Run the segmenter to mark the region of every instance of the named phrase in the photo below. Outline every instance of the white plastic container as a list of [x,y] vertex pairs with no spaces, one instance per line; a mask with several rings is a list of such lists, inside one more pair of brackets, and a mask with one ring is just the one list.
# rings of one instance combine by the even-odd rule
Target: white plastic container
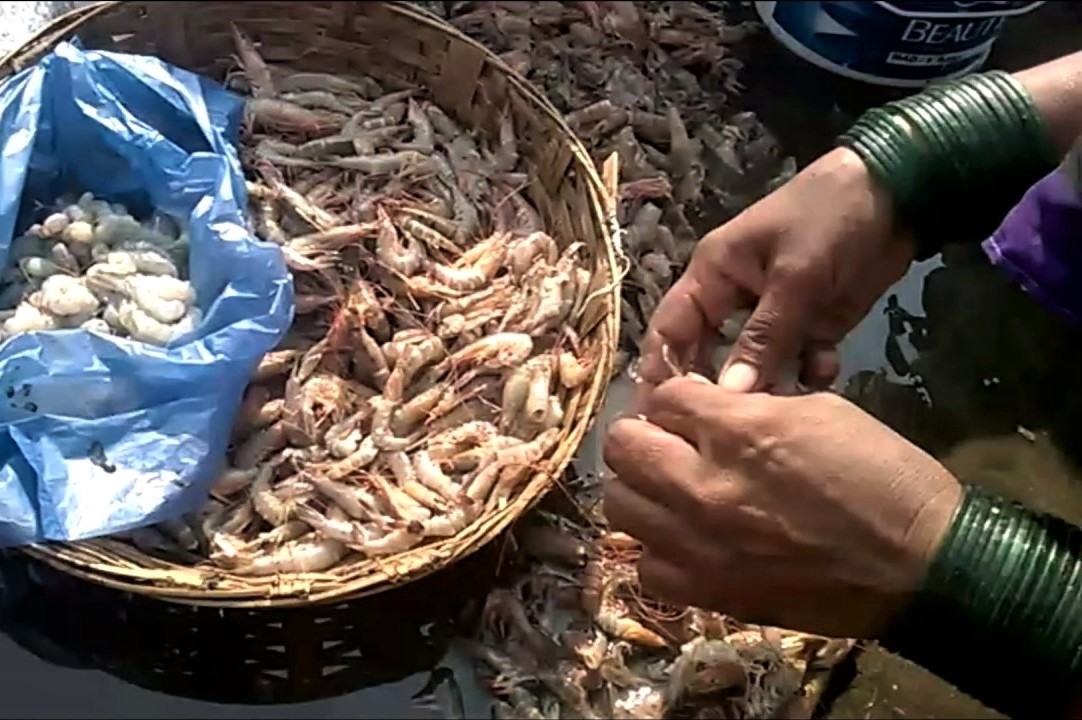
[[1044,2],[946,2],[924,1],[896,2],[807,2],[754,2],[757,13],[779,42],[805,61],[840,76],[872,84],[896,87],[920,87],[934,80],[950,78],[975,71],[983,65],[1008,18],[1031,12]]

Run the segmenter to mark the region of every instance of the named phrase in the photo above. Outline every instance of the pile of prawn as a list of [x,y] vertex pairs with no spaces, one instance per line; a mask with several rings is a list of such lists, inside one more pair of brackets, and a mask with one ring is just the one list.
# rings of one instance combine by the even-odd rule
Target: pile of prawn
[[126,337],[149,344],[164,345],[194,330],[202,320],[194,288],[186,279],[188,238],[177,220],[157,212],[141,223],[121,204],[111,204],[86,192],[76,200],[62,198],[40,211],[44,219],[13,240],[10,251],[11,266],[0,275],[0,332],[5,337],[26,332],[80,328],[102,334]]
[[159,551],[251,576],[327,571],[351,556],[378,557],[404,552],[431,540],[455,536],[484,513],[507,505],[542,464],[561,436],[564,396],[590,379],[593,360],[570,326],[592,286],[582,242],[562,247],[544,231],[539,214],[518,191],[524,185],[511,117],[502,118],[499,142],[491,146],[475,138],[412,87],[388,92],[371,78],[331,76],[264,64],[251,41],[237,30],[237,54],[244,71],[229,84],[250,94],[240,153],[247,175],[252,229],[259,237],[279,244],[295,281],[295,322],[282,344],[264,357],[244,395],[228,460],[206,507],[192,517],[128,535],[146,552]]
[[584,514],[535,511],[522,520],[516,534],[521,564],[512,575],[513,581],[492,591],[486,601],[479,632],[465,644],[493,697],[495,718],[603,717],[633,719],[684,717],[757,718],[802,716],[814,706],[825,672],[846,657],[854,642],[738,623],[724,615],[695,608],[672,608],[642,597],[634,565],[642,548],[630,537],[607,529],[595,506]]
[[663,294],[683,272],[700,236],[691,223],[708,210],[714,222],[727,220],[795,174],[795,159],[783,156],[777,142],[752,112],[734,112],[728,107],[742,89],[738,77],[743,66],[731,48],[762,28],[757,21],[729,22],[723,15],[739,15],[738,3],[714,3],[711,10],[696,2],[484,2],[418,3],[485,45],[543,90],[600,165],[614,151],[619,157],[618,215],[630,268],[623,288],[621,354],[615,367],[618,372],[636,355],[643,332]]

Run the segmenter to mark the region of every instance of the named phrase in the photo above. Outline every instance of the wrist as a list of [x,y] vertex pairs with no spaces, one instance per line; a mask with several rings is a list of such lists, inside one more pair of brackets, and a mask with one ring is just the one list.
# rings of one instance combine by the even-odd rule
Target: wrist
[[968,488],[929,567],[921,588],[880,640],[884,646],[929,669],[979,699],[1007,713],[1045,711],[1062,712],[1073,691],[1073,680],[1079,671],[1082,642],[1082,532],[1059,519],[1034,515],[1021,507]]
[[[868,215],[878,219],[885,228],[896,228],[894,196],[891,187],[870,169],[869,165],[862,156],[851,148],[843,145],[831,150],[823,159],[828,160],[832,173],[841,179],[839,187],[846,188],[855,187],[864,197],[863,205]],[[905,230],[891,234],[891,241],[906,244],[915,252],[916,248],[911,234]]]

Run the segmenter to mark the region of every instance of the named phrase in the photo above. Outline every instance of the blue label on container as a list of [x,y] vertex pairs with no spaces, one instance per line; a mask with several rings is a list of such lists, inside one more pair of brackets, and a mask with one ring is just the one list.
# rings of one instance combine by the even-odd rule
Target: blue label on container
[[903,86],[919,86],[931,80],[954,76],[973,70],[985,60],[1007,17],[1029,11],[1042,2],[839,2],[757,2],[755,7],[774,35],[784,44],[806,60],[842,75],[876,83]]

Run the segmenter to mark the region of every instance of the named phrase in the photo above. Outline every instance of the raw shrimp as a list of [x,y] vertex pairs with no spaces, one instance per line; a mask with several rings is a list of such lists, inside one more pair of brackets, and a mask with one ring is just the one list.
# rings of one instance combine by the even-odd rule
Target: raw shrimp
[[284,424],[279,420],[267,428],[257,432],[245,440],[233,453],[234,467],[244,470],[255,468],[276,452],[287,446],[288,440]]
[[403,452],[385,454],[385,462],[394,475],[398,486],[408,495],[421,505],[436,513],[448,510],[447,502],[441,495],[435,492],[419,481],[417,474],[409,457]]
[[406,450],[418,439],[412,436],[405,438],[398,438],[393,431],[393,415],[399,403],[384,396],[380,396],[369,399],[375,411],[373,417],[372,428],[370,437],[377,448],[390,452],[396,452]]
[[261,468],[254,468],[242,469],[230,467],[220,473],[211,490],[212,494],[221,497],[231,497],[252,485],[261,472]]
[[369,96],[370,88],[346,78],[324,73],[312,72],[293,72],[279,80],[277,84],[278,90],[283,93],[313,91],[323,91],[345,95],[353,94],[361,98]]
[[382,534],[377,534],[370,531],[366,528],[362,528],[363,540],[349,546],[369,557],[375,557],[404,552],[420,543],[424,538],[424,529],[420,522],[413,521]]
[[688,695],[707,695],[727,690],[743,688],[748,679],[748,669],[736,648],[723,640],[713,640],[699,636],[682,646],[679,655],[675,661],[664,694],[666,706],[671,708]]
[[533,232],[515,243],[509,250],[511,271],[518,277],[524,276],[539,256],[547,263],[554,264],[557,260],[559,251],[556,242],[547,234],[543,232]]
[[484,251],[468,258],[465,255],[458,261],[469,265],[445,266],[434,262],[430,268],[434,278],[439,282],[453,289],[464,291],[472,291],[480,289],[490,282],[492,278],[502,265],[507,249],[509,237],[506,233],[499,233],[480,245]]
[[284,398],[270,398],[270,393],[264,388],[260,396],[251,398],[250,403],[247,395],[235,423],[235,438],[245,438],[257,431],[269,426],[281,418],[284,410]]
[[498,436],[499,432],[496,426],[489,422],[481,421],[476,421],[463,424],[431,437],[428,443],[428,451],[434,459],[441,460],[450,457],[466,447],[480,445]]
[[478,469],[490,462],[503,451],[517,446],[524,442],[522,438],[511,436],[496,436],[480,445],[470,449],[455,453],[441,460],[441,464],[457,472],[470,472]]
[[379,224],[376,253],[382,263],[392,270],[407,276],[415,274],[420,268],[424,260],[423,247],[408,237],[404,245],[390,217],[384,209],[378,208],[377,213]]
[[300,355],[300,351],[293,349],[283,349],[269,352],[263,356],[252,378],[252,382],[261,383],[282,375],[288,372]]
[[503,316],[504,312],[503,308],[482,308],[463,314],[449,315],[442,320],[437,330],[439,337],[447,339],[457,336],[467,336],[483,328],[490,323],[496,322]]
[[419,104],[411,98],[408,101],[406,119],[413,131],[413,139],[409,145],[410,149],[426,154],[431,154],[435,148],[435,131],[429,118]]
[[483,503],[492,501],[498,504],[509,496],[522,472],[539,461],[559,437],[559,432],[551,429],[532,441],[522,443],[504,451],[489,464],[481,469],[470,482],[466,490],[468,496],[476,502]]
[[313,137],[331,134],[341,127],[342,121],[332,114],[309,109],[288,101],[277,98],[262,97],[249,99],[245,106],[245,118],[248,125],[276,131],[304,133]]
[[230,570],[239,575],[263,576],[268,575],[317,572],[327,570],[340,561],[346,554],[346,546],[337,540],[323,538],[319,539],[302,539],[287,543],[268,552],[251,555],[243,555],[238,558],[239,563]]
[[349,416],[343,420],[328,428],[323,437],[323,441],[331,455],[338,458],[346,458],[358,450],[364,437],[360,424],[372,414],[372,407],[366,403],[359,411]]
[[461,487],[457,485],[443,472],[427,450],[418,450],[413,457],[413,466],[418,480],[447,500],[455,500],[465,497]]
[[344,116],[351,116],[357,109],[356,102],[350,103],[340,98],[333,93],[323,90],[309,90],[286,93],[282,95],[281,99],[312,110],[323,110]]
[[302,506],[297,509],[297,517],[313,529],[324,539],[349,544],[356,543],[364,538],[359,525],[349,518],[341,508],[336,505],[332,505],[325,514],[307,506]]
[[525,361],[530,355],[533,349],[533,338],[525,333],[509,333],[494,334],[476,341],[461,350],[450,355],[445,362],[449,367],[458,367],[468,364],[494,370],[513,366]]
[[431,511],[408,494],[398,486],[390,482],[380,474],[373,474],[368,476],[375,492],[391,511],[394,517],[407,521],[425,521],[433,515]]
[[312,471],[307,477],[319,493],[325,497],[336,506],[340,508],[351,517],[361,520],[371,519],[378,505],[376,498],[362,488],[333,480],[319,472],[317,468]]
[[628,616],[626,608],[613,595],[618,580],[611,577],[599,560],[588,561],[584,574],[582,598],[584,607],[592,616],[600,629],[612,638],[651,648],[665,648],[669,646],[666,640],[634,619]]
[[446,396],[453,393],[454,387],[446,383],[439,383],[402,404],[393,415],[391,427],[397,436],[410,435],[436,408],[438,403]]
[[55,237],[61,235],[71,222],[70,218],[64,212],[58,212],[50,215],[43,220],[40,226],[41,230],[41,234],[45,237]]
[[274,98],[277,92],[270,70],[256,49],[250,38],[235,26],[231,25],[235,48],[236,46],[239,61],[254,97]]
[[594,363],[581,361],[575,354],[569,351],[562,351],[557,358],[558,375],[561,385],[568,389],[573,389],[582,385],[587,379]]
[[275,527],[283,525],[294,517],[296,508],[298,504],[294,499],[280,499],[271,486],[271,481],[276,471],[276,463],[265,463],[259,470],[250,490],[252,506],[259,515],[271,525]]

